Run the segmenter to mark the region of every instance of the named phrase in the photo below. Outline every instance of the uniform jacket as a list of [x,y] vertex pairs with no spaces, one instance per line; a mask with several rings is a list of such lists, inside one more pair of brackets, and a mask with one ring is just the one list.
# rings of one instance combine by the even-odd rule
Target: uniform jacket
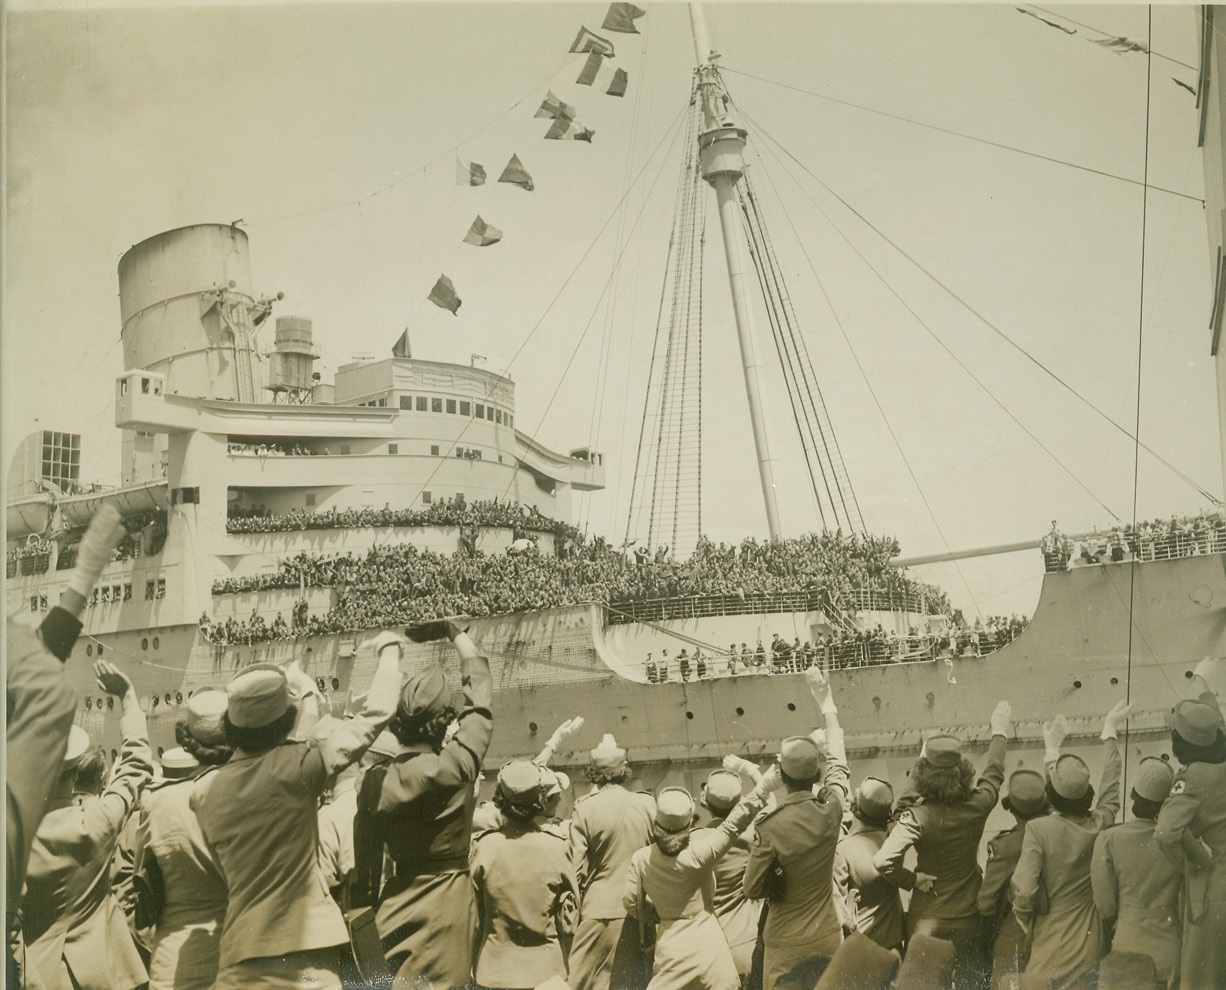
[[137,708],[121,716],[122,751],[110,781],[100,796],[80,794],[50,801],[34,841],[27,873],[27,891],[23,906],[28,986],[73,990],[127,990],[146,981],[146,971],[131,936],[122,910],[111,892],[110,864],[121,830],[138,801],[141,790],[152,777],[153,766],[144,714]]
[[343,721],[333,733],[320,740],[317,749],[302,742],[286,742],[266,752],[253,754],[237,749],[228,763],[195,781],[191,802],[206,840],[215,851],[228,887],[229,899],[220,941],[220,969],[251,959],[332,947],[349,941],[344,921],[323,880],[318,863],[318,801],[330,778],[361,757],[393,713],[400,672],[379,665],[361,715]]
[[[1185,903],[1182,950],[1181,988],[1213,987],[1226,969],[1226,764],[1193,763],[1177,773],[1170,795],[1159,813],[1153,837],[1171,858],[1184,869]],[[1200,700],[1217,706],[1216,696],[1205,692]]]
[[195,778],[217,771],[209,767],[191,779],[156,782],[142,796],[142,813],[146,818],[148,853],[155,856],[162,878],[165,905],[156,925],[149,971],[151,990],[185,990],[210,987],[217,973],[221,929],[226,910],[227,888],[220,866],[206,841],[191,804]]
[[[833,895],[833,865],[844,809],[850,803],[849,770],[846,763],[833,757],[826,764],[825,785],[817,796],[807,791],[791,793],[782,799],[774,810],[759,818],[743,884],[745,896],[752,898],[764,897],[773,865],[777,862],[783,870],[784,890],[781,898],[770,901],[763,934],[766,947],[795,947],[829,940],[831,952],[841,939],[841,926]],[[823,949],[814,955],[830,954]]]
[[874,863],[874,857],[886,838],[887,832],[856,819],[838,846],[847,868],[847,886],[853,891],[857,908],[853,921],[857,930],[885,948],[894,948],[900,945],[906,937],[906,933],[899,889],[880,875]]
[[1116,919],[1114,945],[1124,951],[1144,953],[1154,959],[1161,979],[1168,979],[1178,963],[1181,934],[1180,898],[1183,886],[1182,870],[1164,854],[1154,839],[1155,821],[1136,819],[1101,832],[1096,839],[1091,865],[1093,898],[1102,919]]
[[556,832],[512,820],[495,830],[480,833],[474,841],[470,872],[481,923],[475,970],[477,984],[488,987],[537,986],[555,976],[565,978],[566,966],[561,938],[571,934],[579,894],[567,853],[566,841]]
[[333,800],[319,810],[319,860],[325,883],[331,889],[339,887],[347,881],[354,867],[354,822],[357,806],[357,778],[353,777],[340,782],[333,789]]
[[[994,734],[988,748],[987,760],[972,792],[966,800],[952,805],[930,804],[918,799],[902,812],[895,826],[874,858],[874,863],[882,876],[902,889],[913,889],[915,873],[902,866],[907,850],[914,846],[916,853],[916,870],[937,877],[933,891],[926,893],[914,889],[909,908],[912,930],[919,919],[964,922],[977,920],[979,914],[976,902],[982,877],[978,863],[978,848],[988,816],[995,805],[1004,776],[1005,738]],[[905,796],[899,805],[907,804]]]
[[[743,889],[743,879],[751,848],[752,834],[746,829],[714,864],[715,886],[712,903],[714,913],[730,946],[738,972],[749,973],[763,902],[746,898]],[[692,835],[695,840],[718,827],[724,819],[714,818],[705,829],[696,829]]]
[[[1094,903],[1089,870],[1096,836],[1113,822],[1120,807],[1121,756],[1115,739],[1106,741],[1106,758],[1096,806],[1087,817],[1073,818],[1054,813],[1027,822],[1021,853],[1011,884],[1014,914],[1023,922],[1033,921],[1031,956],[1025,972],[1050,980],[1056,987],[1067,986],[1096,968],[1101,952],[1101,921]],[[1046,913],[1038,912],[1046,900]]]
[[625,917],[623,897],[628,866],[633,853],[650,842],[656,805],[650,795],[630,792],[621,785],[608,785],[576,802],[571,821],[569,847],[571,863],[581,891],[580,918],[607,920]]
[[[19,906],[25,870],[33,841],[43,815],[46,799],[64,755],[74,715],[75,697],[61,661],[32,630],[18,622],[6,623],[7,722],[6,727],[6,910],[11,913]],[[66,611],[57,607],[51,610],[43,626],[58,625],[74,640],[82,625]]]

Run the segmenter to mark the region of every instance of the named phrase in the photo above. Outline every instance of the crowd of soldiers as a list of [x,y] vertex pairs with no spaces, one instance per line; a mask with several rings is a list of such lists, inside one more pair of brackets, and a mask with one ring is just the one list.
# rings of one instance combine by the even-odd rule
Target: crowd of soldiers
[[[548,764],[582,717],[562,723],[539,754],[500,766],[491,803],[478,805],[478,786],[494,726],[490,664],[455,620],[430,621],[406,631],[417,642],[449,639],[458,658],[463,701],[456,709],[442,663],[403,678],[401,636],[382,632],[371,644],[377,662],[368,692],[347,711],[328,714],[316,683],[296,665],[249,664],[223,685],[194,690],[157,778],[144,717],[129,678],[105,660],[93,665],[99,688],[118,700],[123,744],[114,766],[73,720],[74,702],[63,668],[77,635],[90,567],[36,629],[8,623],[7,850],[8,985],[63,990],[382,986],[417,988],[799,988],[940,987],[1221,987],[1226,973],[1226,787],[1226,735],[1214,690],[1218,661],[1206,657],[1192,674],[1195,693],[1170,712],[1171,750],[1180,772],[1163,759],[1143,759],[1132,778],[1130,821],[1116,826],[1122,805],[1120,735],[1130,710],[1122,700],[1105,717],[1101,734],[1105,766],[1096,791],[1086,761],[1061,749],[1070,728],[1059,714],[1044,725],[1044,770],[1005,769],[1012,708],[1002,700],[989,715],[991,740],[978,773],[955,735],[927,737],[902,794],[870,775],[854,788],[831,681],[819,665],[804,671],[821,722],[810,735],[784,739],[766,768],[734,754],[709,774],[696,797],[680,786],[638,791],[626,752],[609,733],[587,756],[590,792],[574,800],[570,778]],[[1016,826],[992,838],[980,863],[980,839],[1002,791]],[[86,540],[81,557],[105,562]]]

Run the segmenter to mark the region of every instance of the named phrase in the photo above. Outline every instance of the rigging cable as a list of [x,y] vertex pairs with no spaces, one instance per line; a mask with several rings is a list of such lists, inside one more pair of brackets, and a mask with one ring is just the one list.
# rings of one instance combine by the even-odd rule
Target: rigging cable
[[[721,70],[837,104],[960,138],[1070,168],[1133,185],[1141,185],[1140,181],[1091,167],[994,141],[841,99],[721,65]],[[1163,187],[1151,186],[1156,191],[1204,204],[1204,199]]]
[[[1137,373],[1132,520],[1133,533],[1137,528],[1137,510],[1139,483],[1140,442],[1144,329],[1144,317],[1148,199],[1147,190],[1143,190],[1141,209],[1140,282],[1138,308]],[[1149,168],[1151,100],[1152,96],[1152,52],[1147,51],[1152,44],[1152,5],[1148,5],[1146,68],[1147,69],[1144,144],[1144,175],[1148,177]],[[1126,702],[1131,702],[1131,682],[1133,659],[1133,637],[1137,563],[1134,558],[1130,568],[1128,613],[1128,637],[1126,691]],[[1127,795],[1128,749],[1129,731],[1127,720],[1124,726],[1124,749],[1122,766],[1121,793]]]
[[967,302],[951,288],[824,182],[784,146],[755,123],[756,127],[789,158],[875,233],[985,326],[1083,404],[1130,440],[1134,442],[1191,487],[1206,501],[1220,506],[1223,502],[1151,447],[1138,439],[1135,435],[1075,389],[1065,380],[1014,340],[994,323]]
[[[1120,517],[1095,494],[1066,464],[1032,432],[953,351],[915,310],[884,277],[880,272],[837,226],[819,205],[808,197],[844,240],[869,268],[885,287],[949,356],[1020,429],[1024,432],[1071,478],[1101,507],[1114,519],[1118,521]],[[825,189],[868,225],[873,226],[801,163],[771,135],[755,122],[756,128]],[[885,238],[874,226],[874,231]]]

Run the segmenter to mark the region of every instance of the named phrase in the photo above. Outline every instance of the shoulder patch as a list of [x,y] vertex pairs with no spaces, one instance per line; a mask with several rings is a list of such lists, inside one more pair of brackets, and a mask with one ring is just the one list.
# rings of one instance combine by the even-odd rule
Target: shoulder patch
[[1187,781],[1183,779],[1179,779],[1174,782],[1171,789],[1171,795],[1173,796],[1181,794],[1185,792],[1187,787]]
[[906,825],[917,828],[919,827],[919,823],[912,809],[908,808],[897,818],[897,823],[901,825]]

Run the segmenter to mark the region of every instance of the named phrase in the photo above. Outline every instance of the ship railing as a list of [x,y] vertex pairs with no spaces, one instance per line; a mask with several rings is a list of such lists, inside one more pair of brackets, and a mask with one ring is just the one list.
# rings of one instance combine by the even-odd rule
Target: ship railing
[[843,595],[835,606],[824,592],[757,593],[742,595],[724,594],[641,599],[610,603],[606,610],[606,622],[611,625],[628,623],[743,615],[844,610],[905,612],[935,615],[935,604],[928,601],[925,596],[901,592],[879,592],[862,590]]
[[1072,567],[1093,566],[1131,561],[1146,562],[1180,559],[1188,557],[1220,553],[1226,553],[1226,531],[1215,529],[1198,533],[1174,532],[1154,537],[1138,539],[1125,536],[1123,544],[1114,544],[1107,536],[1099,543],[1084,540],[1078,544],[1078,549],[1088,551],[1093,560],[1086,560],[1081,552],[1043,550],[1045,572],[1060,572]]

